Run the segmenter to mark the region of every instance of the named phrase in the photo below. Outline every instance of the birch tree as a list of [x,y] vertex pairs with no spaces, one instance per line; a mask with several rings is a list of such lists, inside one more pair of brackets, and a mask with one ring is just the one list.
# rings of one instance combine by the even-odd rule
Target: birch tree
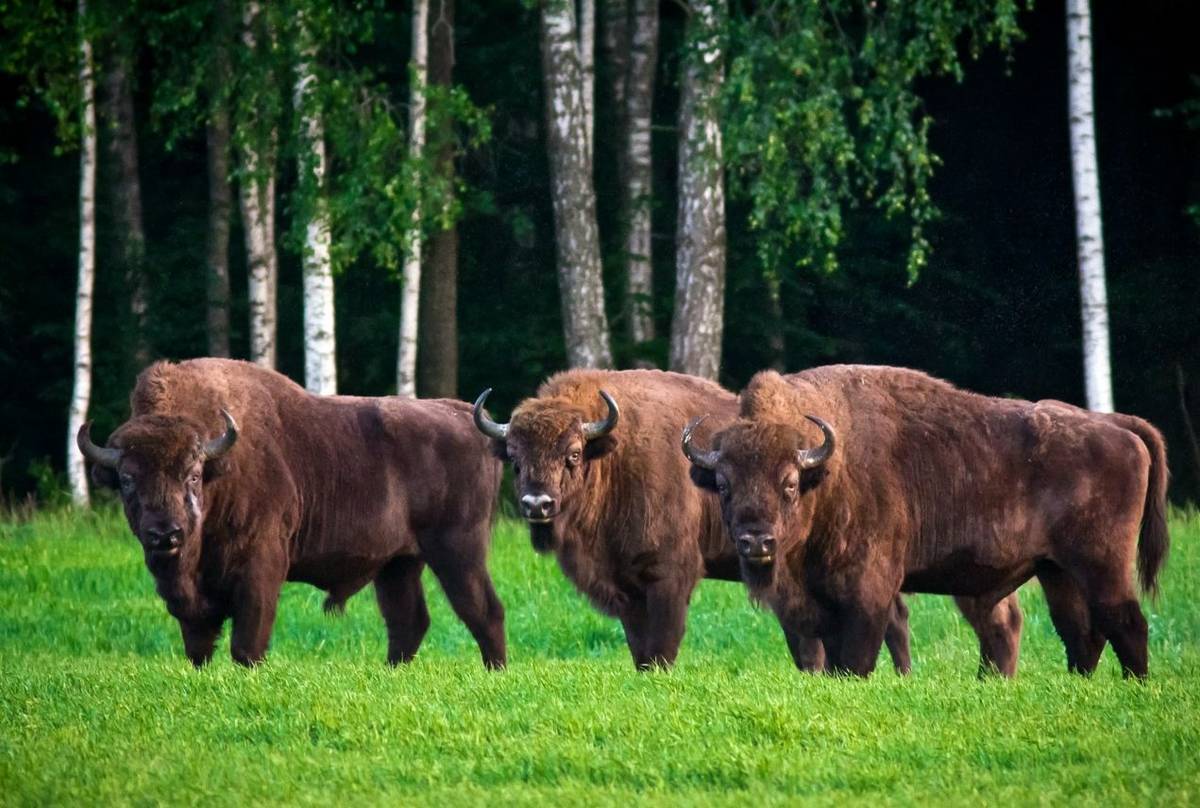
[[76,445],[76,435],[87,418],[91,388],[91,329],[95,258],[95,202],[97,146],[95,91],[91,43],[85,29],[86,1],[79,0],[77,5],[79,21],[79,70],[81,131],[80,184],[79,193],[80,235],[74,331],[74,375],[67,430],[67,470],[73,501],[80,506],[88,505],[89,495],[84,460]]
[[[435,230],[429,238],[428,255],[421,279],[418,345],[417,388],[420,396],[435,398],[457,398],[458,358],[457,301],[458,239],[456,225],[452,222]],[[435,0],[430,16],[428,80],[431,88],[448,89],[453,81],[455,6],[454,0]],[[455,184],[454,121],[449,115],[439,115],[431,123],[431,146],[437,148],[432,169],[448,196],[453,197]],[[445,204],[453,205],[452,199]]]
[[[238,138],[241,154],[240,197],[247,258],[249,268],[248,291],[251,361],[273,369],[276,364],[276,318],[277,256],[275,244],[275,159],[277,135],[273,119],[264,110],[260,95],[265,89],[242,77],[242,86],[249,91],[241,94]],[[259,39],[270,26],[258,2],[250,0],[243,7],[242,42],[250,63],[258,62],[256,54],[260,47]],[[269,71],[255,71],[254,81],[268,82]]]
[[[622,120],[625,114],[625,95],[629,58],[630,45],[628,0],[604,0],[602,36],[603,54],[608,65],[609,91],[620,131],[624,131]],[[619,165],[618,173],[622,174],[621,181],[623,185],[623,171]],[[619,156],[619,161],[624,159]]]
[[722,0],[693,0],[688,24],[688,43],[683,66],[679,122],[675,300],[670,349],[670,369],[716,380],[720,369],[726,265],[726,243],[724,173],[721,132],[718,120],[718,102],[723,82],[724,58],[721,40]]
[[624,137],[622,167],[623,207],[626,226],[625,258],[626,264],[626,313],[630,339],[636,351],[655,338],[653,314],[652,239],[652,166],[651,131],[655,73],[657,66],[657,44],[659,23],[658,0],[632,0],[633,12],[629,38],[628,71],[624,94],[627,104],[622,120]]
[[207,270],[206,296],[207,302],[206,330],[209,356],[230,357],[230,289],[229,266],[230,222],[232,207],[232,192],[230,182],[230,119],[227,93],[232,77],[229,48],[230,28],[228,0],[216,0],[214,11],[214,25],[212,33],[212,63],[209,77],[210,109],[206,124],[206,140],[209,199],[206,260]]
[[317,89],[316,59],[317,50],[302,14],[297,28],[299,58],[296,67],[293,101],[300,125],[298,157],[298,171],[303,211],[306,216],[303,268],[305,386],[311,393],[330,395],[337,393],[334,297],[334,286],[330,248],[331,233],[328,207],[325,195],[326,156],[324,127]]
[[585,118],[586,141],[590,159],[594,159],[595,103],[595,85],[596,0],[579,0],[579,56],[581,73],[583,114]]
[[611,367],[612,359],[607,318],[605,312],[590,145],[587,130],[587,108],[584,103],[582,73],[573,0],[541,0],[541,50],[547,121],[547,134],[556,239],[556,259],[568,361],[572,367]]
[[1098,412],[1113,412],[1113,405],[1109,345],[1108,314],[1094,120],[1090,0],[1067,0],[1067,29],[1069,116],[1083,339],[1083,357],[1087,407]]
[[[397,377],[397,391],[399,395],[416,396],[416,367],[418,343],[419,301],[421,281],[421,217],[419,206],[413,214],[402,274],[401,305]],[[412,30],[412,49],[410,67],[410,116],[409,149],[411,160],[421,160],[425,143],[425,94],[427,78],[428,20],[428,0],[414,0]]]

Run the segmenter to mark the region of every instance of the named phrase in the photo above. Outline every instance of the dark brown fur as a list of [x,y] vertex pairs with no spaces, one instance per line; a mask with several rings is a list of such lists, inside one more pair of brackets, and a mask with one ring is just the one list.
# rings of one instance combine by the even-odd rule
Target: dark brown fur
[[[688,466],[678,449],[680,427],[699,412],[711,415],[696,433],[705,440],[714,428],[736,416],[736,396],[712,382],[686,375],[650,370],[612,371],[573,370],[553,376],[539,388],[537,397],[523,401],[512,414],[508,441],[496,445],[497,454],[515,462],[517,495],[546,494],[556,502],[556,515],[550,523],[530,523],[531,539],[540,552],[554,551],[563,571],[598,609],[621,620],[635,664],[640,668],[673,664],[684,633],[690,595],[701,577],[738,580],[738,557],[722,528],[717,497],[688,484]],[[606,408],[598,393],[603,389],[616,398],[622,414],[613,433],[585,443],[581,425],[604,417]],[[906,672],[910,666],[906,612],[898,599],[896,618],[890,626],[889,645],[896,666]],[[821,670],[825,665],[822,644],[810,636],[787,637],[796,663],[806,670]],[[569,457],[578,450],[580,459],[574,465]]]
[[[473,426],[470,406],[458,401],[313,396],[280,374],[244,362],[202,358],[176,364],[160,362],[143,371],[131,396],[132,417],[112,434],[108,444],[123,451],[117,471],[95,465],[94,479],[121,490],[128,522],[145,547],[146,562],[170,613],[179,620],[188,657],[198,666],[208,662],[225,619],[233,619],[231,650],[234,661],[251,666],[264,658],[280,591],[285,580],[303,581],[328,591],[327,610],[339,610],[346,599],[372,581],[388,629],[390,663],[408,661],[416,653],[430,621],[419,577],[426,563],[438,577],[453,607],[475,636],[488,667],[504,666],[506,657],[502,610],[485,565],[501,467]],[[204,464],[199,445],[223,432],[222,407],[238,421],[241,434],[229,454]],[[170,523],[183,526],[183,542],[173,554],[150,550],[146,530]]]
[[[1150,423],[1126,415],[1098,415],[1058,402],[1030,402],[977,396],[913,370],[866,366],[828,366],[785,377],[772,372],[758,373],[741,395],[741,418],[713,438],[720,455],[715,472],[695,472],[697,482],[724,488],[723,514],[731,535],[770,530],[780,545],[774,564],[742,566],[753,595],[769,604],[786,627],[838,641],[825,643],[835,669],[866,676],[873,667],[894,595],[903,589],[976,598],[975,615],[983,612],[1032,576],[1040,578],[1072,670],[1091,672],[1106,640],[1112,643],[1126,675],[1146,676],[1148,627],[1139,607],[1131,574],[1136,554],[1144,588],[1152,591],[1169,542],[1164,521],[1166,469],[1162,438]],[[836,450],[823,467],[799,471],[795,450],[821,442],[820,432],[803,418],[806,413],[824,418],[837,433]],[[800,476],[798,492],[790,495],[783,484]]]

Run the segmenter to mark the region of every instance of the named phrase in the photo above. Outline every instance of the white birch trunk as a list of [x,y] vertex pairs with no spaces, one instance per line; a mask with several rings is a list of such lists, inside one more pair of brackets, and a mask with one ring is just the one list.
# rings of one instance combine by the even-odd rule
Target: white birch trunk
[[723,11],[720,0],[693,0],[689,28],[689,46],[682,79],[679,119],[677,228],[676,235],[676,287],[670,351],[670,368],[676,371],[716,379],[720,369],[725,279],[726,246],[722,146],[717,104],[723,77],[723,57],[719,36],[719,21]]
[[625,115],[624,202],[627,223],[626,244],[626,304],[630,340],[637,346],[654,339],[651,224],[652,174],[651,127],[659,20],[657,0],[633,0],[633,11],[627,81],[624,89],[627,102]]
[[[419,208],[414,213],[402,275],[399,345],[397,365],[397,394],[416,397],[416,369],[418,342],[419,302],[422,248],[421,243],[421,218]],[[424,151],[426,118],[425,109],[425,90],[427,82],[428,48],[428,0],[414,0],[412,27],[412,35],[409,151],[412,159],[420,160]]]
[[[248,266],[248,296],[250,327],[250,357],[253,362],[273,369],[276,364],[276,338],[277,256],[275,246],[275,132],[273,124],[267,137],[260,137],[258,122],[250,121],[250,136],[243,139],[242,161],[244,176],[239,188]],[[254,29],[260,10],[260,5],[252,0],[244,6],[242,39],[245,47],[252,52],[257,46],[257,35]]]
[[604,300],[591,155],[588,141],[573,0],[543,0],[541,8],[541,47],[546,106],[548,147],[556,236],[556,259],[568,362],[573,367],[612,367],[612,358]]
[[1113,412],[1113,404],[1109,344],[1108,308],[1105,275],[1099,186],[1094,127],[1092,53],[1089,0],[1067,0],[1067,12],[1069,115],[1082,321],[1084,370],[1088,408],[1100,412]]
[[90,499],[84,460],[76,445],[76,435],[87,418],[91,386],[91,333],[95,256],[95,201],[97,150],[97,136],[95,106],[95,90],[91,42],[83,33],[86,10],[85,0],[78,0],[78,12],[81,35],[79,77],[81,88],[81,117],[80,236],[74,334],[74,378],[68,418],[66,462],[73,503],[85,507]]
[[294,105],[300,120],[300,140],[302,147],[298,160],[298,169],[301,181],[310,187],[312,196],[306,230],[303,266],[305,380],[306,390],[321,395],[334,395],[337,391],[334,297],[334,283],[331,264],[329,211],[325,195],[326,153],[323,122],[316,90],[317,79],[313,66],[317,53],[309,40],[309,35],[301,19],[300,36],[305,40],[301,49],[301,59],[297,65],[294,92]]
[[586,140],[589,158],[594,164],[595,94],[595,85],[596,0],[579,0],[579,54],[582,88],[582,102],[585,120]]

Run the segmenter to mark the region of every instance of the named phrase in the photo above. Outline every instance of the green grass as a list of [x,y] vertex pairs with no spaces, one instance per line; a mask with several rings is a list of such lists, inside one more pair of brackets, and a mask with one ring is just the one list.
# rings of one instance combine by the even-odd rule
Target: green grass
[[881,802],[886,803],[1053,802],[1186,804],[1200,799],[1200,518],[1175,516],[1172,553],[1158,604],[1146,604],[1151,626],[1151,679],[1144,685],[1123,681],[1110,650],[1092,680],[1070,677],[1036,586],[1021,591],[1027,619],[1017,681],[977,681],[975,638],[944,597],[912,598],[914,673],[902,680],[885,665],[867,682],[801,675],[793,669],[773,617],[750,606],[741,585],[707,581],[695,597],[680,663],[672,673],[635,674],[616,622],[597,615],[574,592],[550,559],[534,556],[521,525],[499,525],[491,568],[508,614],[510,669],[499,674],[484,671],[473,642],[428,578],[433,624],[417,662],[400,670],[384,666],[385,632],[369,592],[354,598],[340,619],[321,614],[322,594],[299,584],[286,588],[268,662],[252,672],[234,667],[223,644],[213,665],[196,672],[184,659],[175,624],[158,601],[135,544],[118,515],[105,511],[95,514],[43,514],[23,523],[0,523],[0,804],[198,802],[210,804],[384,802],[440,805],[577,803],[621,805],[634,801],[729,804]]

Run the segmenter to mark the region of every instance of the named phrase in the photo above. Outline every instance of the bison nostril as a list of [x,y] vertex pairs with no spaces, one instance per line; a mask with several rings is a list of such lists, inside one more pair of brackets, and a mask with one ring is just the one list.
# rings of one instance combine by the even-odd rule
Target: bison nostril
[[767,537],[762,540],[761,546],[763,553],[770,554],[774,553],[776,544],[775,540],[771,537]]
[[751,550],[752,544],[749,538],[742,537],[737,540],[737,548],[741,554],[748,554]]

